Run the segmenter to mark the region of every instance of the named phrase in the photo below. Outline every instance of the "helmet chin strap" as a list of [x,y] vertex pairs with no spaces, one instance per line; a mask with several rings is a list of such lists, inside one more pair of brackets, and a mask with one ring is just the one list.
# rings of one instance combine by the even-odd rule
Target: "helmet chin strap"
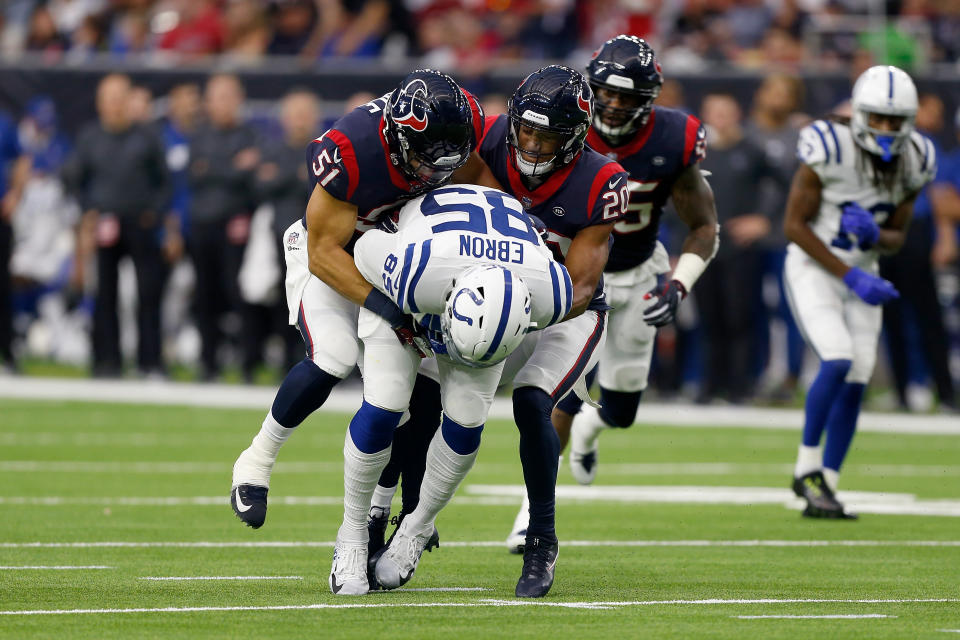
[[611,126],[604,123],[598,113],[594,116],[592,124],[603,136],[616,139],[625,137],[644,125],[648,117],[644,117],[638,122],[636,121],[644,115],[641,111],[633,117],[623,124],[618,126]]
[[541,177],[551,171],[555,162],[556,156],[549,161],[540,163],[536,162],[530,162],[523,159],[520,150],[515,150],[515,158],[517,167],[521,174],[528,177]]

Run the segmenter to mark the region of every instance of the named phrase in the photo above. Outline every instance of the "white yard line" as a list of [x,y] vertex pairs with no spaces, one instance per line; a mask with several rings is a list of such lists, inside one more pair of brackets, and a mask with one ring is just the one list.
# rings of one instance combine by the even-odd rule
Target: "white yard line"
[[899,616],[883,614],[828,614],[826,615],[746,615],[730,616],[739,619],[747,620],[756,619],[867,619],[890,618],[896,618]]
[[827,603],[871,604],[886,603],[904,604],[913,603],[957,603],[960,599],[712,599],[690,600],[616,601],[596,602],[559,602],[555,601],[481,599],[477,601],[461,603],[449,602],[421,603],[353,603],[331,604],[248,606],[173,607],[139,608],[36,610],[14,610],[0,611],[0,615],[41,615],[159,613],[304,610],[325,609],[402,608],[456,608],[479,607],[542,607],[600,609],[624,607],[667,605],[707,605]]
[[[771,540],[752,539],[748,540],[560,540],[561,546],[580,547],[700,547],[704,548],[755,547],[790,548],[823,547],[918,547],[945,548],[960,547],[960,540]],[[93,548],[275,548],[279,549],[294,548],[333,548],[335,541],[163,541],[141,542],[120,541],[58,542],[0,542],[0,549]],[[442,541],[441,546],[447,548],[491,548],[506,547],[503,540],[490,541]]]
[[[27,400],[63,400],[147,404],[259,409],[265,411],[272,403],[276,388],[259,386],[134,381],[130,380],[106,381],[19,377],[9,377],[0,384],[0,397]],[[707,406],[675,404],[643,403],[636,418],[639,424],[711,427],[742,427],[791,430],[799,432],[803,422],[803,412],[795,409],[781,409]],[[918,435],[960,435],[960,422],[953,416],[865,412],[860,417],[857,430]],[[361,391],[359,385],[336,387],[322,408],[328,412],[353,413],[360,407]],[[512,419],[512,401],[506,397],[496,397],[490,413],[491,418]]]
[[33,566],[0,566],[0,570],[68,570],[113,569],[109,566],[99,565],[66,566],[45,566],[35,565]]
[[[556,496],[559,503],[599,502],[641,504],[696,504],[752,506],[757,505],[779,505],[796,511],[804,504],[787,488],[678,485],[611,485],[595,486],[557,485]],[[230,501],[227,495],[217,496],[123,496],[111,497],[77,496],[0,496],[0,505],[57,506],[139,507],[224,506]],[[960,499],[939,499],[921,500],[912,494],[857,491],[843,491],[839,496],[852,512],[873,514],[960,517]],[[453,504],[464,506],[498,506],[519,504],[526,489],[521,485],[489,485],[473,484],[466,487],[463,495],[453,498]],[[270,499],[270,503],[294,506],[338,506],[343,503],[340,496],[278,496]]]
[[[35,473],[160,474],[210,474],[229,473],[233,463],[221,462],[145,462],[6,460],[0,462],[0,472]],[[603,474],[610,476],[647,476],[684,475],[705,476],[791,474],[794,468],[793,463],[665,462],[661,463],[617,463],[603,464]],[[960,477],[960,465],[866,464],[845,466],[845,474],[881,477],[926,477],[943,478]],[[342,462],[279,462],[274,469],[282,474],[312,474],[343,471]],[[517,463],[481,463],[480,467],[487,471],[518,469]]]
[[248,580],[303,580],[303,576],[148,576],[139,578],[140,580],[153,581],[225,581]]

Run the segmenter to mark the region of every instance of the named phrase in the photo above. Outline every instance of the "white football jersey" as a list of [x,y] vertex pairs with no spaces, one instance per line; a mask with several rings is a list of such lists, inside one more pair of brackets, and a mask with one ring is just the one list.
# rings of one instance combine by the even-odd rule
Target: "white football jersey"
[[419,318],[424,314],[441,315],[454,278],[465,269],[478,264],[492,264],[508,269],[523,280],[531,293],[531,319],[539,330],[557,322],[569,312],[572,304],[572,281],[564,266],[555,260],[515,198],[498,190],[470,185],[451,185],[430,192],[405,204],[399,214],[396,234],[380,230],[368,231],[355,243],[354,256],[358,269],[368,281],[395,301],[402,310]]
[[902,170],[892,189],[875,185],[871,168],[860,158],[868,153],[859,147],[854,140],[849,126],[828,120],[818,120],[801,130],[798,142],[798,158],[818,175],[822,185],[820,210],[811,225],[814,232],[834,254],[846,264],[872,268],[878,255],[875,249],[861,250],[854,235],[840,232],[842,208],[846,203],[856,203],[873,214],[877,224],[882,225],[901,202],[932,180],[937,172],[934,145],[920,133],[913,131],[901,153]]

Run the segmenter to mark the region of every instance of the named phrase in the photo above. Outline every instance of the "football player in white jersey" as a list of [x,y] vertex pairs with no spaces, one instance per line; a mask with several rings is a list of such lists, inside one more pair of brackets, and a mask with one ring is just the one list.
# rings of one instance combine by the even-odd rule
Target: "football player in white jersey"
[[[880,305],[900,296],[892,284],[878,276],[877,254],[895,252],[902,246],[917,193],[935,176],[936,162],[933,144],[913,129],[918,94],[908,74],[893,66],[875,66],[865,71],[854,84],[849,122],[838,119],[818,120],[801,131],[797,149],[801,164],[794,177],[786,209],[785,231],[790,243],[785,266],[785,281],[791,309],[807,341],[821,359],[821,368],[807,395],[803,436],[794,473],[793,490],[808,503],[803,514],[810,517],[854,518],[836,498],[838,474],[853,437],[866,384],[874,367],[882,318]],[[821,453],[820,439],[826,431],[826,443]]]
[[[423,351],[436,354],[443,411],[442,423],[431,441],[417,509],[407,515],[374,567],[376,581],[386,589],[401,586],[411,578],[423,551],[437,545],[434,522],[438,513],[451,498],[476,459],[481,433],[508,355],[518,347],[530,330],[546,328],[563,318],[572,306],[573,284],[564,266],[556,262],[517,199],[500,191],[465,184],[440,188],[403,206],[394,233],[378,230],[368,231],[354,246],[355,263],[367,281],[392,299],[403,312],[413,314],[430,343],[415,350],[400,343],[390,325],[376,314],[361,308],[357,334],[363,342],[363,404],[349,425],[344,447],[344,519],[337,538],[329,585],[334,594],[357,595],[369,592],[367,517],[378,478],[390,457],[393,433],[408,408]],[[375,447],[358,447],[365,442],[377,442]]]

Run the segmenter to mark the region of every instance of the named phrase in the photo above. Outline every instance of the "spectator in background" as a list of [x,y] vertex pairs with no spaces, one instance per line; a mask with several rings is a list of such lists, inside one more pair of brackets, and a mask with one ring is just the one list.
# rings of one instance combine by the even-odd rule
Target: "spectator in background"
[[[783,230],[783,218],[790,184],[797,165],[795,152],[800,129],[806,118],[797,112],[803,100],[803,85],[798,77],[776,74],[764,79],[754,96],[751,116],[745,127],[746,136],[756,146],[764,151],[766,162],[770,170],[770,176],[757,186],[759,190],[758,210],[766,215],[770,223],[770,232],[757,243],[761,254],[763,277],[774,281],[778,292],[777,301],[771,305],[774,316],[780,320],[786,329],[786,376],[773,394],[774,399],[786,401],[792,400],[797,387],[806,346],[787,303],[783,280],[783,271],[787,242]],[[760,369],[768,362],[771,349],[769,323],[760,322]],[[759,300],[761,310],[765,301]]]
[[[273,212],[270,241],[275,249],[273,253],[275,261],[270,270],[279,275],[271,299],[265,300],[257,314],[260,321],[255,333],[263,337],[274,332],[284,338],[286,361],[283,368],[288,369],[302,358],[302,340],[297,330],[288,324],[286,300],[282,290],[286,265],[284,255],[284,233],[291,224],[303,216],[310,196],[310,185],[303,157],[305,148],[316,135],[320,116],[319,104],[315,95],[305,90],[296,90],[283,97],[280,118],[283,131],[283,139],[264,146],[262,161],[257,171],[256,186],[260,202],[271,205]],[[260,360],[258,350],[249,356],[251,361]],[[259,347],[258,341],[251,341],[252,346]]]
[[78,137],[75,151],[64,170],[65,181],[84,211],[78,248],[76,277],[82,282],[87,253],[95,247],[97,288],[93,325],[93,371],[96,376],[113,377],[121,374],[122,360],[119,343],[118,296],[118,264],[124,256],[131,256],[136,271],[138,290],[138,367],[144,376],[164,375],[160,339],[160,304],[164,271],[160,235],[170,198],[170,184],[162,142],[152,129],[131,120],[129,104],[131,85],[127,76],[112,73],[100,81],[96,98],[99,121],[89,124]]
[[402,3],[390,2],[386,0],[319,0],[317,4],[320,13],[319,26],[303,51],[307,56],[318,57],[354,57],[358,58],[373,57],[379,53],[382,39],[389,30],[392,13],[402,9]]
[[153,96],[151,90],[144,85],[131,86],[128,99],[129,118],[133,123],[148,124],[154,120],[153,107]]
[[171,213],[174,215],[167,232],[180,238],[179,244],[171,244],[172,254],[167,256],[170,262],[178,261],[183,251],[182,237],[188,233],[189,191],[188,167],[190,155],[188,139],[197,128],[200,115],[200,92],[198,86],[192,83],[186,83],[175,86],[169,93],[167,103],[167,117],[161,122],[161,130],[166,152],[167,165],[171,176],[172,190]]
[[[923,376],[911,375],[911,369],[925,368],[910,364],[920,353],[933,380],[941,407],[956,409],[953,384],[948,364],[949,347],[943,320],[943,310],[938,300],[932,266],[936,230],[947,229],[944,208],[934,209],[931,196],[946,179],[939,146],[932,140],[943,129],[944,105],[935,94],[922,94],[919,99],[915,125],[918,131],[928,136],[934,149],[925,150],[927,154],[935,154],[938,169],[936,179],[917,196],[903,246],[897,254],[879,257],[880,276],[894,284],[901,296],[883,306],[883,321],[900,408],[912,409],[909,391],[911,384],[925,385]],[[920,349],[911,348],[918,341]],[[938,213],[942,220],[934,220]],[[949,245],[950,237],[944,241]]]
[[160,38],[159,48],[189,58],[194,58],[221,52],[224,48],[225,36],[225,29],[221,13],[215,0],[174,0],[179,17],[178,23]]
[[724,393],[729,401],[736,404],[746,402],[751,396],[750,364],[757,319],[754,310],[760,287],[760,257],[757,242],[770,232],[770,221],[759,209],[757,186],[768,174],[764,153],[746,138],[741,125],[741,112],[737,101],[729,94],[713,93],[704,98],[701,110],[702,120],[707,129],[708,153],[701,166],[712,173],[708,180],[714,192],[719,223],[721,227],[719,251],[695,291],[706,343],[706,359],[705,374],[698,402],[709,402]]
[[255,61],[261,58],[267,50],[271,35],[264,8],[261,0],[232,0],[226,7],[224,18],[226,33],[224,53],[237,60]]
[[[218,352],[224,336],[224,323],[230,328],[233,339],[243,340],[246,311],[240,298],[237,278],[245,246],[248,239],[250,217],[254,203],[253,183],[259,158],[255,131],[242,120],[244,93],[238,79],[231,75],[215,75],[208,80],[203,99],[208,121],[200,126],[190,140],[189,184],[190,188],[190,251],[196,272],[195,311],[201,339],[201,378],[210,382],[218,377],[221,369]],[[256,352],[254,348],[245,347],[244,353]]]
[[69,40],[57,30],[56,25],[50,12],[46,5],[41,4],[35,7],[30,17],[25,47],[27,51],[42,53],[49,56],[58,57],[69,48]]
[[282,55],[291,56],[298,55],[302,52],[309,41],[312,33],[317,24],[317,13],[315,5],[311,0],[271,0],[269,11],[273,26],[273,31],[271,39],[267,47],[267,53],[271,55]]
[[0,111],[0,371],[15,373],[17,366],[12,349],[13,339],[10,266],[12,243],[12,215],[20,198],[27,161],[21,158],[21,152],[16,129],[12,120],[5,114]]

